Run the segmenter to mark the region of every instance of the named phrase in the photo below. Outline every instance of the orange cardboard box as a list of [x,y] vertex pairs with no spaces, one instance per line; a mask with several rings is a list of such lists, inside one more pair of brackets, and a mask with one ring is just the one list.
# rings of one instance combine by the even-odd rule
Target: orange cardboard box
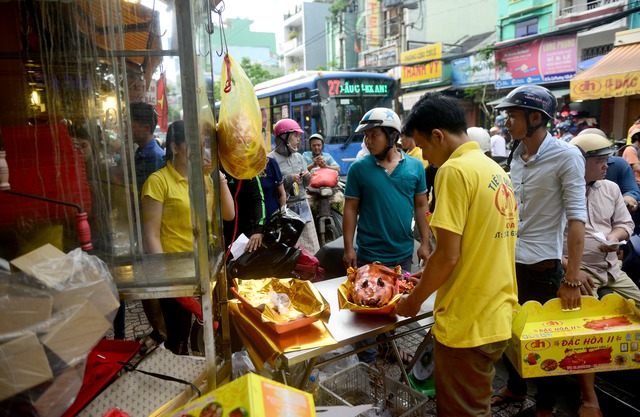
[[511,341],[505,352],[512,363],[523,378],[634,369],[640,369],[640,312],[632,300],[626,300],[616,294],[609,294],[601,300],[591,297],[582,297],[582,308],[578,311],[564,312],[561,308],[560,299],[552,299],[543,305],[534,301],[527,302],[522,306],[516,305],[513,316]]
[[304,417],[316,417],[313,398],[310,394],[268,379],[256,374],[250,373],[218,388],[198,399],[189,403],[176,411],[172,416],[177,417]]

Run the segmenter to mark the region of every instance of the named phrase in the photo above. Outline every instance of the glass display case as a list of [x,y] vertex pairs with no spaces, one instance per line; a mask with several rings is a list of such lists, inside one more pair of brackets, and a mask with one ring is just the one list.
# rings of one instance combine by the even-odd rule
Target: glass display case
[[[213,1],[38,0],[0,2],[0,61],[0,89],[5,97],[0,102],[0,150],[4,150],[9,171],[9,184],[0,195],[0,258],[11,259],[49,242],[65,252],[82,245],[109,265],[122,299],[135,299],[195,296],[200,298],[204,314],[204,340],[211,387],[230,376],[230,352],[221,346],[229,346],[228,316],[225,307],[227,301],[215,123],[205,79],[216,55],[211,46]],[[194,251],[171,253],[147,254],[144,242],[144,216],[140,196],[143,183],[148,176],[141,167],[140,147],[132,120],[131,105],[140,102],[154,106],[158,117],[158,127],[153,126],[154,140],[163,145],[167,124],[183,119],[188,157],[187,167]],[[220,340],[213,340],[213,320],[221,322]],[[85,212],[91,235],[77,225]],[[212,191],[213,204],[206,202]],[[206,187],[212,179],[213,189]]]

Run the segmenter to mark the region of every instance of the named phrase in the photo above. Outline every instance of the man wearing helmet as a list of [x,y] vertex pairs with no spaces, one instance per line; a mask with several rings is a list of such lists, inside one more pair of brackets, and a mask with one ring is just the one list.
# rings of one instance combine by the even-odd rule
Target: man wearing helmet
[[477,143],[470,141],[467,133],[465,110],[456,99],[442,94],[425,94],[413,107],[405,123],[406,132],[413,135],[424,156],[438,169],[435,188],[438,204],[429,221],[438,242],[426,263],[418,284],[411,293],[400,301],[396,307],[396,313],[405,316],[415,316],[426,299],[437,290],[434,306],[434,353],[438,416],[466,417],[491,415],[492,380],[495,373],[494,362],[500,358],[511,335],[512,310],[517,301],[515,270],[515,245],[518,219],[517,206],[509,177],[499,165],[484,154]]
[[[630,298],[635,300],[636,304],[640,304],[640,291],[636,285],[620,267],[617,256],[620,241],[629,239],[634,227],[630,212],[626,209],[624,200],[619,188],[615,183],[604,179],[607,171],[607,161],[612,152],[609,140],[594,133],[580,134],[570,142],[581,150],[586,159],[585,177],[588,220],[585,227],[585,245],[579,275],[583,283],[591,288],[593,295],[598,297],[597,289],[606,288],[621,295],[626,299]],[[594,387],[595,373],[576,375],[580,384],[582,404],[578,412],[579,417],[602,416]],[[563,255],[563,265],[567,265],[568,243],[565,238]],[[597,232],[603,234],[608,242],[603,242],[596,237]]]
[[340,174],[340,168],[338,164],[330,154],[326,152],[323,152],[325,143],[322,134],[316,133],[309,137],[308,141],[311,151],[305,151],[302,155],[307,165],[307,170],[311,172],[319,168],[328,168],[336,171]]
[[[425,217],[428,207],[423,164],[414,158],[408,158],[404,152],[395,148],[401,129],[399,118],[396,113],[387,108],[374,108],[364,115],[355,132],[364,132],[364,141],[370,154],[351,165],[346,179],[344,217],[343,222],[345,251],[344,258],[345,267],[356,267],[377,261],[394,266],[400,264],[405,271],[410,271],[413,252],[413,238],[411,224],[414,214],[423,242],[418,250],[419,259],[426,259],[429,253],[428,242],[428,227]],[[357,222],[358,227],[357,244],[358,249],[357,254],[354,245],[354,237]]]
[[[535,85],[526,85],[514,89],[496,108],[505,111],[507,117],[505,125],[514,140],[521,140],[520,145],[514,150],[510,171],[519,210],[519,227],[516,248],[516,274],[518,285],[518,297],[520,304],[533,299],[543,304],[551,298],[560,297],[563,309],[575,309],[581,307],[581,294],[591,295],[590,289],[579,275],[584,243],[584,232],[586,217],[584,174],[585,168],[584,158],[579,150],[565,142],[554,138],[546,131],[546,125],[556,112],[557,100],[548,89]],[[509,372],[508,384],[495,393],[491,402],[495,405],[508,401],[524,401],[528,386],[505,357],[505,366]],[[537,378],[536,416],[551,416],[556,401],[553,378]],[[566,271],[561,267],[563,234],[567,221],[569,254]]]
[[[426,260],[429,254],[429,232],[425,213],[429,210],[426,193],[425,171],[422,163],[416,159],[409,157],[396,146],[401,130],[400,120],[395,112],[387,108],[374,108],[364,115],[355,131],[364,133],[364,138],[369,154],[353,162],[348,171],[344,193],[345,199],[343,222],[344,256],[343,260],[345,268],[351,267],[355,268],[378,261],[384,265],[393,267],[399,265],[406,271],[410,271],[414,249],[414,239],[412,229],[412,221],[414,217],[420,234],[421,240],[417,253],[419,259]],[[360,360],[369,363],[375,360],[375,350],[367,350],[359,354]],[[357,252],[353,243],[357,223]]]
[[570,130],[572,126],[570,122],[566,121],[562,121],[555,126],[558,130],[558,139],[567,142],[567,143],[571,141],[574,137],[574,135],[570,133]]

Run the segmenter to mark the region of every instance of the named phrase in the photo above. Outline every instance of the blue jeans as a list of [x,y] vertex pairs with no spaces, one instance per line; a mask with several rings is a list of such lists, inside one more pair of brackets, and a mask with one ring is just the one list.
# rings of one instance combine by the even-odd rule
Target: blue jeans
[[[375,338],[367,338],[353,344],[354,349],[358,349],[375,343],[376,341],[382,344],[387,345],[386,339],[390,336],[386,333],[382,333]],[[357,353],[359,361],[370,364],[376,361],[377,355],[377,350],[375,346]],[[410,257],[392,262],[383,263],[381,264],[392,268],[398,265],[400,265],[403,271],[411,271],[412,257],[411,255]],[[360,267],[374,262],[373,261],[369,261],[358,258],[356,266]]]

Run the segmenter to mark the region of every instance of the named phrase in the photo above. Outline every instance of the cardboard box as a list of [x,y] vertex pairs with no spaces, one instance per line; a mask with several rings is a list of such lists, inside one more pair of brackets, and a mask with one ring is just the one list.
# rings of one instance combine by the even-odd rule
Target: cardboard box
[[609,294],[601,300],[590,297],[583,297],[581,311],[562,312],[560,299],[553,299],[542,305],[534,301],[526,302],[523,306],[517,305],[514,310],[511,342],[505,352],[514,366],[523,378],[634,369],[640,369],[640,312],[632,300],[626,300],[616,294]]
[[105,317],[107,317],[115,312],[120,307],[120,302],[113,293],[109,285],[102,279],[87,282],[86,285],[74,287],[60,291],[52,292],[53,296],[53,305],[54,313],[69,307],[80,304],[84,301],[88,301]]
[[[15,332],[20,332],[33,326],[40,326],[38,330],[43,331],[42,325],[51,318],[53,302],[53,298],[49,295],[41,295],[30,297],[10,294],[7,296],[0,297],[0,317],[3,317],[0,321],[0,339],[7,335],[12,337]],[[7,295],[7,291],[3,294]]]
[[178,409],[172,416],[179,417],[207,417],[211,416],[222,417],[252,417],[256,416],[273,417],[316,417],[313,395],[251,373],[243,376]]
[[41,342],[61,359],[64,363],[69,364],[74,363],[80,358],[84,358],[97,342],[111,326],[111,323],[105,319],[103,315],[88,301],[81,303],[60,312],[53,318],[58,320],[51,327],[48,333],[41,337]]
[[53,375],[48,362],[44,349],[34,333],[27,333],[22,336],[9,342],[0,345],[0,401],[4,400],[53,378]]

